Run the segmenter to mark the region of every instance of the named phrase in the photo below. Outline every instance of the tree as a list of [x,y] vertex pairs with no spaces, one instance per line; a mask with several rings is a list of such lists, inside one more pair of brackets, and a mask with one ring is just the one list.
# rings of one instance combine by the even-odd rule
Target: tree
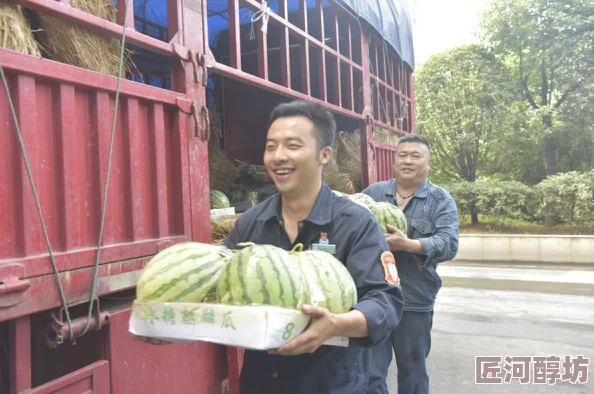
[[499,0],[493,2],[483,16],[481,24],[482,37],[485,45],[492,50],[513,70],[516,81],[533,113],[540,121],[543,140],[544,160],[547,175],[552,175],[558,172],[558,158],[561,139],[554,128],[554,123],[559,112],[568,101],[586,87],[594,74],[594,0]]
[[[482,168],[486,168],[494,155],[492,149],[501,130],[509,126],[510,111],[513,95],[509,88],[512,84],[504,66],[481,46],[469,45],[456,48],[431,57],[417,73],[415,89],[418,118],[417,123],[419,133],[424,135],[432,142],[432,154],[436,169],[451,181],[462,180],[474,182]],[[471,215],[473,223],[478,223],[478,213],[474,209]]]

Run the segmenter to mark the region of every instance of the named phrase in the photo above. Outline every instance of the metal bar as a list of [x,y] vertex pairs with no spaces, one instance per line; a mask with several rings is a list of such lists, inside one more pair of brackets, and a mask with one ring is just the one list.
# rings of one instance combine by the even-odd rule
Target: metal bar
[[239,9],[239,0],[228,0],[229,20],[229,37],[230,59],[230,65],[240,71],[242,67],[241,62],[241,41],[240,32]]
[[342,96],[341,75],[341,63],[339,59],[335,59],[337,67],[336,68],[336,72],[334,78],[334,93],[336,96],[336,104],[340,107],[342,107]]
[[335,5],[333,9],[334,9],[334,13],[333,14],[334,18],[335,32],[335,48],[336,52],[340,53],[340,34],[339,19],[339,15],[338,6]]
[[[301,68],[302,90],[307,96],[311,96],[310,63],[309,39],[306,37],[301,48]],[[299,0],[299,11],[304,32],[307,36],[308,27],[307,12],[307,5],[306,0]]]
[[[12,0],[12,3],[22,6],[33,11],[39,12],[45,15],[59,18],[103,35],[119,39],[122,35],[122,26],[103,19],[57,2],[52,0]],[[162,55],[169,56],[175,54],[169,44],[136,31],[132,28],[128,27],[126,33],[126,42]]]
[[374,151],[370,145],[372,134],[372,125],[369,118],[373,116],[372,102],[371,97],[371,84],[369,48],[369,43],[364,34],[360,34],[361,60],[363,69],[362,78],[363,91],[361,95],[363,103],[363,109],[362,114],[366,122],[362,124],[360,133],[361,145],[362,182],[364,187],[377,182],[377,168],[374,162]]
[[390,123],[395,127],[397,127],[396,106],[396,94],[393,90],[389,91],[391,92],[391,112],[390,117],[391,115],[391,121]]
[[[26,297],[20,302],[10,307],[1,309],[0,322],[14,319],[50,309],[62,307],[61,300],[57,289],[55,277],[52,273],[30,279],[31,286]],[[152,254],[145,257],[112,263],[100,266],[97,288],[97,296],[102,296],[136,287],[144,266],[150,261]],[[88,302],[90,295],[89,288],[91,284],[94,271],[93,266],[60,273],[60,280],[63,285],[66,298],[71,305]]]
[[356,105],[355,107],[354,82],[354,73],[353,66],[349,64],[349,73],[348,86],[349,92],[347,97],[348,101],[348,107],[353,111],[355,111]]
[[[406,134],[404,131],[398,128],[380,121],[378,120],[374,120],[374,125],[376,125],[382,128],[393,131],[399,134]],[[374,144],[379,144],[378,142],[374,142]],[[387,145],[385,146],[389,146],[391,145]]]
[[[317,47],[325,50],[334,56],[341,59],[357,68],[362,71],[362,67],[356,63],[352,61],[350,57],[345,57],[330,47],[326,45],[302,30],[285,20],[280,16],[270,12],[270,22],[274,22],[286,27],[295,35],[305,39]],[[254,0],[242,0],[248,7],[255,11],[260,10],[260,4]],[[18,0],[21,1],[26,1],[24,0]],[[29,1],[33,0],[26,0]],[[40,1],[42,0],[35,0]]]
[[[415,96],[411,94],[410,99],[410,103],[409,112],[411,119],[410,128],[409,132],[415,132],[416,130],[415,106]],[[414,80],[411,74],[409,83],[410,85],[411,93],[414,92]]]
[[[115,92],[117,88],[117,78],[103,74],[97,73],[80,68],[49,60],[36,58],[0,48],[0,55],[3,67],[9,70],[15,71],[21,74],[27,74],[53,80],[105,91]],[[172,91],[168,91],[126,80],[121,80],[120,92],[123,95],[175,105],[177,97],[182,97],[182,94]]]
[[[319,62],[320,71],[318,79],[319,79],[319,87],[320,99],[323,101],[328,101],[327,85],[326,64],[326,53],[324,49],[321,49],[320,57]],[[317,0],[316,6],[316,10],[318,14],[320,21],[320,34],[321,40],[324,44],[325,42],[324,19],[323,2],[322,0]]]
[[149,194],[142,191],[147,183],[146,178],[148,171],[146,171],[147,159],[143,149],[146,143],[141,136],[140,126],[138,122],[139,116],[139,103],[137,99],[133,98],[126,98],[125,103],[126,110],[124,115],[125,129],[123,135],[127,141],[127,147],[123,149],[128,152],[128,161],[124,168],[128,168],[127,172],[128,184],[127,194],[128,212],[126,219],[129,233],[127,239],[137,240],[142,239],[146,231],[146,223],[142,208],[149,203],[142,198]]
[[[257,31],[257,42],[258,54],[257,58],[258,68],[258,76],[265,80],[269,80],[268,59],[267,38],[267,34],[261,31]],[[259,22],[260,27],[264,22],[264,18],[261,18]]]
[[[127,29],[135,30],[134,1],[129,1],[127,5],[128,7],[127,25]],[[117,7],[117,23],[122,26],[124,25],[124,18],[126,14],[126,0],[119,0]]]
[[363,119],[362,115],[322,101],[294,90],[292,90],[268,81],[263,81],[259,78],[247,73],[240,71],[234,69],[221,63],[217,63],[210,69],[224,76],[244,83],[289,97],[293,98],[306,100],[320,104],[335,112],[353,119]]
[[9,358],[9,371],[11,372],[9,375],[10,384],[9,393],[19,393],[27,391],[31,388],[32,384],[31,364],[31,329],[30,316],[23,316],[9,323]]
[[309,35],[308,28],[308,19],[307,0],[299,0],[299,10],[303,25],[303,32],[307,35]]
[[[40,201],[43,208],[43,194],[39,187],[44,184],[40,178],[40,165],[35,165],[35,158],[41,149],[39,140],[36,136],[37,129],[36,108],[36,83],[33,77],[21,74],[16,76],[16,98],[15,102],[17,117],[26,151],[30,164],[30,168]],[[19,230],[23,233],[18,238],[22,240],[21,250],[24,255],[35,254],[47,249],[42,233],[40,220],[31,186],[20,150],[18,149],[20,185],[21,196],[20,203],[22,215],[22,221]],[[15,133],[13,128],[10,132]]]
[[157,230],[156,238],[165,238],[170,232],[170,225],[168,207],[168,190],[162,185],[167,185],[167,177],[165,123],[164,109],[162,105],[157,103],[153,103],[152,108],[151,124],[150,126],[152,138],[154,138],[153,147],[156,166],[154,176],[153,192],[156,196]]
[[[291,88],[291,71],[290,48],[290,38],[289,31],[288,27],[284,26],[283,25],[282,30],[280,47],[281,51],[281,84],[287,88]],[[280,15],[284,20],[288,20],[288,13],[287,0],[279,0],[279,11]]]
[[81,229],[83,210],[75,209],[69,209],[74,201],[80,201],[78,197],[84,195],[83,189],[86,185],[85,179],[80,172],[81,168],[77,164],[77,148],[78,130],[75,129],[75,88],[71,85],[60,84],[58,90],[58,113],[56,119],[61,148],[58,160],[61,164],[61,173],[60,180],[63,191],[60,203],[59,211],[64,219],[61,234],[61,247],[68,250],[82,246]]
[[351,23],[348,23],[348,31],[347,35],[348,41],[348,46],[347,51],[348,55],[347,56],[350,62],[354,65],[357,63],[352,62],[353,55],[352,46],[352,27]]

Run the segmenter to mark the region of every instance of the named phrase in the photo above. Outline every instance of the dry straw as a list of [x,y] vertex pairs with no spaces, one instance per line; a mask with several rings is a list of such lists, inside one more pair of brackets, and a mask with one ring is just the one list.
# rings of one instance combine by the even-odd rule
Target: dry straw
[[219,242],[227,237],[231,233],[234,228],[236,220],[241,215],[237,214],[237,215],[218,217],[220,218],[211,218],[212,234],[212,238],[215,243]]
[[337,163],[336,159],[333,158],[325,165],[323,173],[323,179],[330,188],[337,191],[348,194],[352,194],[356,192],[355,187],[351,179],[348,174],[341,172]]
[[[117,76],[119,72],[120,39],[104,37],[77,26],[65,22],[57,18],[40,15],[40,20],[43,31],[40,33],[39,37],[49,56],[54,60],[108,75]],[[70,0],[70,6],[109,21],[116,22],[117,10],[112,0]],[[131,65],[130,52],[126,50],[123,65],[123,76],[129,75]]]
[[342,131],[338,134],[337,143],[337,162],[339,170],[349,178],[355,191],[360,191],[362,186],[361,163],[360,138],[359,132],[348,132]]
[[21,7],[3,2],[0,2],[0,21],[1,47],[29,55],[41,57],[41,52],[39,46],[34,37],[29,23]]

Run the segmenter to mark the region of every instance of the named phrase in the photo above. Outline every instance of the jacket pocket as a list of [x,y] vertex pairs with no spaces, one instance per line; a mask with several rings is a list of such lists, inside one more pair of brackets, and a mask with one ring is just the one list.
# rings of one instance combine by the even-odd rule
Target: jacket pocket
[[430,236],[433,233],[434,229],[434,225],[430,222],[426,220],[420,219],[414,219],[414,217],[411,221],[411,226],[424,237]]

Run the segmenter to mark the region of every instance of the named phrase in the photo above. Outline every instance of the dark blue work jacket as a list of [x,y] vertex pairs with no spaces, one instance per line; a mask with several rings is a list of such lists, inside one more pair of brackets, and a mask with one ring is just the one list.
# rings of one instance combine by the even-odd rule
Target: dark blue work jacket
[[[324,183],[310,215],[298,224],[299,232],[294,244],[302,243],[307,250],[312,243],[318,243],[322,232],[326,233],[329,243],[336,246],[336,258],[343,262],[353,277],[358,290],[358,302],[354,307],[366,317],[368,328],[368,336],[364,338],[351,338],[348,347],[322,346],[312,354],[293,356],[275,356],[263,351],[246,351],[240,381],[240,394],[362,394],[366,391],[370,365],[370,347],[384,340],[397,325],[402,315],[404,301],[400,286],[393,285],[386,282],[386,273],[380,260],[382,253],[389,250],[383,234],[374,217],[368,210],[345,198],[335,195]],[[259,244],[271,244],[289,251],[293,247],[283,225],[280,194],[276,194],[242,214],[237,221],[234,230],[224,243],[229,249],[242,242],[253,242]]]

